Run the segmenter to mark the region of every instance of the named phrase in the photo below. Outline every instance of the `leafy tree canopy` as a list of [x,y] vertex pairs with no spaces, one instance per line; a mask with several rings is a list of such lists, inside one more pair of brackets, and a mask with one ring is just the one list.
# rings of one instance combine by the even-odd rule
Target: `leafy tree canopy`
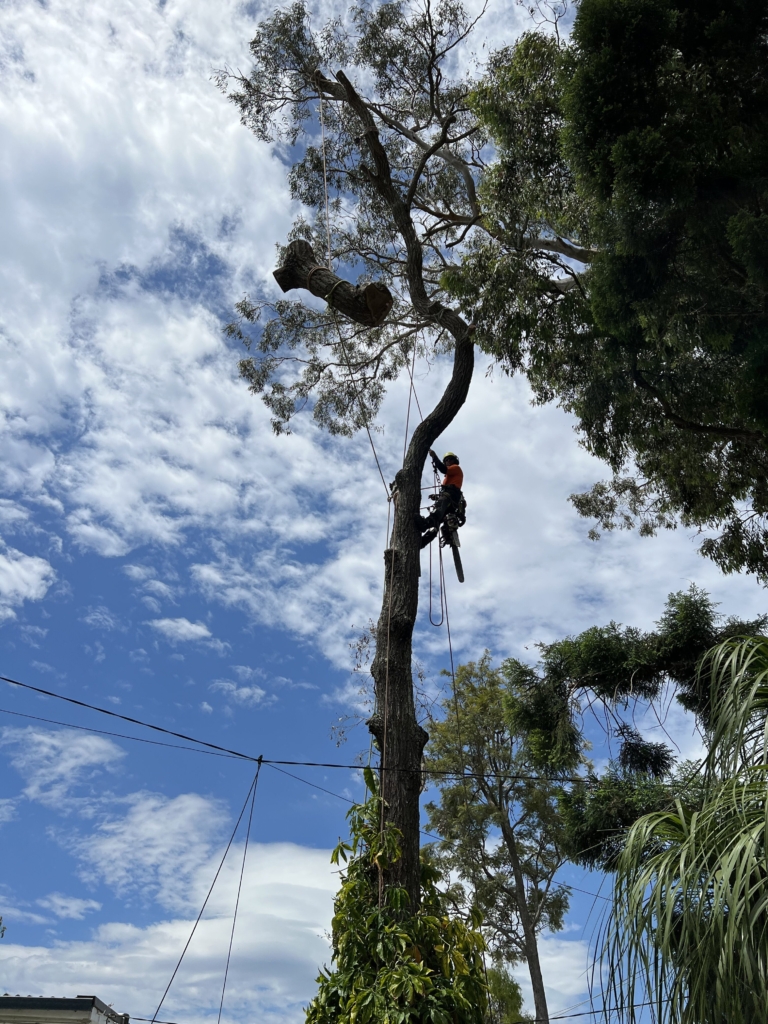
[[[720,531],[701,546],[725,571],[746,570],[768,578],[768,30],[768,3],[754,0],[580,0],[570,42],[563,45],[556,36],[532,33],[492,57],[485,80],[473,93],[470,104],[497,144],[497,157],[479,187],[487,231],[474,233],[462,268],[447,270],[443,279],[473,314],[481,345],[511,370],[525,368],[538,401],[557,400],[577,417],[584,445],[613,468],[614,478],[573,499],[581,513],[597,518],[602,528],[639,526],[645,534],[676,523]],[[530,242],[532,224],[537,236],[561,243],[560,287],[550,281],[552,256]]]
[[522,994],[520,986],[507,970],[502,967],[489,967],[486,972],[488,985],[488,1006],[486,1014],[486,1024],[524,1024],[531,1019],[524,1015]]
[[[537,937],[542,930],[556,932],[562,928],[569,901],[569,889],[554,880],[563,862],[562,827],[557,803],[558,781],[535,774],[523,736],[510,728],[504,700],[516,690],[516,679],[502,667],[493,669],[488,653],[480,661],[459,667],[451,693],[442,701],[441,716],[429,721],[430,742],[426,752],[426,766],[439,790],[439,801],[427,804],[430,829],[445,838],[438,846],[439,861],[463,882],[453,897],[477,909],[482,914],[484,935],[499,965],[527,962],[533,991],[536,1019],[548,1021],[546,996],[539,963]],[[501,988],[504,978],[495,979]]]

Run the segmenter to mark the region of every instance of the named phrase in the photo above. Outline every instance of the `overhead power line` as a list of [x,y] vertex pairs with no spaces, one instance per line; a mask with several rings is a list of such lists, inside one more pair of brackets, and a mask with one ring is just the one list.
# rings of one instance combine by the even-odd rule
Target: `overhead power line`
[[[158,1024],[157,1016],[166,998],[196,931],[235,838],[236,834],[249,802],[251,802],[251,813],[249,818],[248,833],[249,837],[253,811],[253,805],[261,767],[261,760],[257,758],[257,768],[255,776],[251,783],[243,805],[213,879],[191,931],[172,973],[169,981],[164,991],[150,1024]],[[227,961],[227,974],[229,966],[229,955]],[[224,991],[223,989],[221,999],[223,1005]],[[240,892],[238,887],[238,905]],[[220,1022],[221,1006],[220,1005],[219,1016]],[[231,954],[231,939],[230,941],[230,956]]]
[[0,707],[0,714],[6,714],[31,720],[62,726],[68,728],[111,737],[125,739],[146,744],[201,754],[208,756],[214,756],[237,760],[243,760],[241,755],[225,753],[201,748],[169,743],[121,733],[89,727],[10,710]]
[[[264,764],[335,769],[360,770],[361,765],[348,763],[271,759],[260,756],[254,756],[129,716],[4,676],[0,674],[0,680],[10,684],[136,725],[198,745],[218,754]],[[458,772],[427,768],[425,774],[433,776],[459,779],[490,778],[505,780],[553,782],[584,782],[588,780],[578,777],[564,777],[553,779],[527,773],[488,773]],[[107,735],[104,731],[81,726],[73,726],[66,723],[53,723]],[[397,766],[385,766],[384,771],[410,772],[414,769]],[[141,738],[120,734],[114,734],[126,739],[142,742],[151,742]],[[27,717],[45,721],[46,719],[24,715]],[[20,716],[20,712],[7,712]],[[188,750],[193,748],[180,747]]]
[[[589,1016],[594,1017],[607,1013],[605,1009],[601,1008],[573,1013],[549,1015],[549,1021],[563,1020]],[[131,1016],[131,1020],[143,1022],[150,1024],[182,1024],[182,1022],[172,1021],[165,1021],[135,1016]],[[511,1023],[513,1024],[540,1024],[545,1018],[529,1018]],[[657,1000],[633,1004],[634,1009],[658,1005]],[[613,1008],[611,1012],[618,1012],[629,1007],[624,1006]],[[670,999],[663,999],[661,1003],[668,1003]]]
[[256,762],[259,759],[252,756],[177,732],[128,716],[81,701],[61,694],[28,684],[0,675],[0,680],[46,696],[62,700],[74,705],[98,712],[124,721],[212,749],[233,756]]

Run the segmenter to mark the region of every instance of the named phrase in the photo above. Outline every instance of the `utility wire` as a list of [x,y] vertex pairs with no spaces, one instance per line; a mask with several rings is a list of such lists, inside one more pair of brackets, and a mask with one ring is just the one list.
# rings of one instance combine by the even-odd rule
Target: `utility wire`
[[[275,770],[313,788],[317,789],[346,803],[353,805],[358,802],[343,795],[327,789],[299,776],[278,767],[274,764],[265,761],[264,763]],[[420,834],[440,842],[445,842],[444,838],[421,829],[419,829]]]
[[224,753],[200,748],[168,743],[111,731],[98,729],[61,721],[0,708],[0,714],[5,714],[73,729],[111,737],[125,739],[166,748],[175,749],[211,756],[215,756],[230,759],[242,760],[242,755]]
[[[606,1013],[604,1008],[574,1013],[555,1015],[549,1015],[549,1021],[570,1019],[588,1016],[596,1016]],[[132,1016],[131,1020],[143,1022],[147,1022],[147,1024],[180,1024],[180,1022],[172,1021],[161,1021],[161,1020]],[[511,1022],[511,1024],[541,1024],[545,1018],[526,1018],[518,1021]],[[654,1000],[645,1002],[633,1004],[632,1008],[637,1009],[648,1006],[654,1006],[658,1005],[658,1001]],[[630,1008],[626,1006],[616,1007],[614,1011],[619,1011]],[[671,1000],[665,999],[660,1002],[666,1003]]]
[[256,791],[261,764],[259,764],[253,784],[250,809],[237,892],[224,976],[217,1024],[221,1024],[221,1019],[230,963],[240,899],[245,866],[253,818]]
[[168,735],[218,751],[222,752],[228,755],[242,758],[253,762],[260,761],[260,759],[205,741],[128,716],[41,688],[0,675],[0,680],[47,696],[56,698],[77,706],[82,707]]
[[[233,759],[254,761],[263,764],[293,779],[352,805],[355,801],[284,769],[279,765],[344,768],[358,771],[361,765],[289,761],[274,761],[263,758],[256,758],[236,752],[223,752],[223,747],[216,750],[202,749],[163,742],[74,724],[0,708],[0,713],[61,726],[74,729],[168,748]],[[1,676],[0,680],[70,702],[150,728],[163,732],[170,732],[160,727],[125,716],[70,698]],[[567,887],[588,895],[605,900],[610,899],[571,885]],[[421,834],[440,842],[445,842],[444,838],[420,829]],[[215,745],[190,737],[184,737],[193,742],[209,747]],[[428,774],[440,774],[461,777],[458,773],[448,773],[428,772]],[[513,776],[522,779],[536,779],[532,776]],[[169,1024],[169,1022],[156,1022],[156,1024]],[[180,737],[184,734],[170,733]],[[485,776],[511,778],[506,776]],[[140,1021],[144,1018],[132,1018]]]
[[246,798],[210,887],[185,945],[152,1019],[149,1024],[158,1024],[157,1017],[174,980],[193,937],[223,866],[251,797],[251,793],[255,791],[262,763],[259,757],[257,770],[254,778],[250,785]]
[[[208,750],[217,752],[223,756],[272,765],[358,770],[361,765],[335,762],[312,762],[296,760],[269,759],[262,756],[253,756],[147,722],[51,691],[0,675],[1,681],[54,698],[177,738],[200,745]],[[562,777],[558,779],[549,779],[536,775],[521,773],[463,773],[427,768],[427,775],[460,779],[483,778],[492,778],[506,780],[531,781],[588,782],[582,777]],[[104,731],[84,726],[77,726],[10,711],[8,713],[91,732],[109,734]],[[145,743],[154,741],[122,734],[112,734],[123,738]],[[386,766],[383,770],[409,772],[412,769],[396,766]],[[189,750],[195,748],[179,747],[173,743],[166,746]]]

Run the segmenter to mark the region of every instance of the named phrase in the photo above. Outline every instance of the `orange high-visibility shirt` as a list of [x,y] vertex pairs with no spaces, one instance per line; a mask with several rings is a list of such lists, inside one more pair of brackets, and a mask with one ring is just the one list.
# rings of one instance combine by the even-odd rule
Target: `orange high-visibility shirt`
[[442,486],[454,486],[461,490],[463,483],[463,471],[459,465],[454,464],[446,466],[446,471],[445,476],[442,482]]

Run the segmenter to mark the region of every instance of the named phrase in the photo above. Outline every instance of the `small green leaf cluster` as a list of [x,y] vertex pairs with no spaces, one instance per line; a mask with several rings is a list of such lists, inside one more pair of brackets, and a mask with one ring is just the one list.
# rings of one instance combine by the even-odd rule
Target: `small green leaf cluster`
[[612,871],[626,839],[627,830],[638,817],[670,806],[684,765],[673,771],[675,758],[667,745],[646,740],[631,726],[627,709],[657,700],[671,683],[678,703],[693,713],[704,730],[710,728],[712,719],[712,689],[699,668],[710,648],[731,638],[753,634],[765,628],[765,616],[749,622],[720,615],[707,593],[692,585],[689,590],[670,594],[655,629],[646,631],[612,622],[539,647],[543,658],[537,669],[510,658],[501,666],[508,685],[504,697],[506,718],[511,730],[525,737],[526,752],[532,766],[542,773],[571,770],[577,766],[583,727],[584,705],[605,708],[606,727],[620,742],[614,758],[599,778],[591,773],[559,793],[561,845],[569,859],[589,867]]
[[373,771],[366,769],[366,782],[372,796],[349,811],[350,842],[340,842],[331,857],[334,864],[346,863],[335,905],[332,929],[333,968],[324,968],[318,977],[319,991],[307,1009],[307,1024],[445,1024],[482,1024],[488,1000],[481,953],[485,947],[476,913],[467,922],[449,914],[445,898],[438,888],[439,870],[426,858],[422,864],[420,906],[411,908],[406,891],[396,886],[380,886],[380,877],[400,859],[400,832],[389,823],[381,829],[382,802]]

